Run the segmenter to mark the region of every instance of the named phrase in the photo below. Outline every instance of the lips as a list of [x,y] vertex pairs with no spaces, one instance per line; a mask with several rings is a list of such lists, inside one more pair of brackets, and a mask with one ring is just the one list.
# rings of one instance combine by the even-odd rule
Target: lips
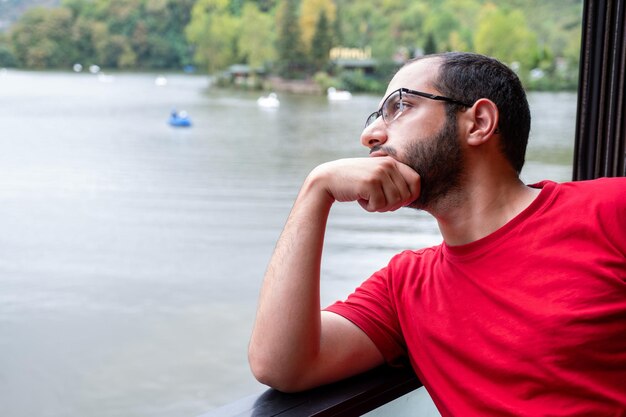
[[370,157],[383,157],[388,156],[388,154],[382,151],[378,150],[379,151],[370,151]]
[[370,157],[381,157],[388,156],[388,153],[384,151],[382,147],[380,146],[375,146],[371,148],[369,153],[370,155]]

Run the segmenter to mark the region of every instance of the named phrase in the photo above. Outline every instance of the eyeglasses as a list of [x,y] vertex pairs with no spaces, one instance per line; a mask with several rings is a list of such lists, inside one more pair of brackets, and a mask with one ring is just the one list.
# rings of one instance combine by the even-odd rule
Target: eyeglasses
[[382,116],[384,122],[388,124],[397,119],[403,112],[406,108],[407,103],[403,102],[403,95],[411,95],[439,101],[443,101],[463,106],[464,107],[471,107],[472,105],[446,97],[404,88],[399,88],[388,95],[383,102],[381,108],[368,116],[365,125],[367,127],[380,117]]

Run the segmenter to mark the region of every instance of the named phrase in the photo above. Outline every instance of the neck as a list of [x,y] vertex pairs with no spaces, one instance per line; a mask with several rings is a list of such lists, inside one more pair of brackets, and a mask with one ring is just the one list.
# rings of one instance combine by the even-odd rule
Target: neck
[[528,207],[539,193],[539,190],[528,187],[515,175],[507,177],[492,176],[487,178],[475,179],[467,179],[460,191],[446,197],[428,210],[437,220],[441,232],[446,243],[453,246],[466,244],[482,238],[496,231]]

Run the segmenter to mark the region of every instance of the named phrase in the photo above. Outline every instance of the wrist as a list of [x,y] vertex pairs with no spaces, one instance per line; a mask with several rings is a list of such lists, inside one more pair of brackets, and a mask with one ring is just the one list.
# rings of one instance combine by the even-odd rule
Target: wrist
[[328,186],[330,174],[324,170],[323,165],[320,165],[311,171],[303,183],[300,194],[303,197],[310,198],[329,207],[336,201]]

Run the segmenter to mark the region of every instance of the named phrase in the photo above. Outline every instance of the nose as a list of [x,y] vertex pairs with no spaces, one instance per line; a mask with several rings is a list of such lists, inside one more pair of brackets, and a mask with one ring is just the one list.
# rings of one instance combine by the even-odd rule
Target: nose
[[379,146],[384,144],[387,140],[387,136],[386,125],[382,119],[382,117],[380,117],[371,124],[364,129],[361,135],[360,140],[362,145],[370,149],[375,146]]

